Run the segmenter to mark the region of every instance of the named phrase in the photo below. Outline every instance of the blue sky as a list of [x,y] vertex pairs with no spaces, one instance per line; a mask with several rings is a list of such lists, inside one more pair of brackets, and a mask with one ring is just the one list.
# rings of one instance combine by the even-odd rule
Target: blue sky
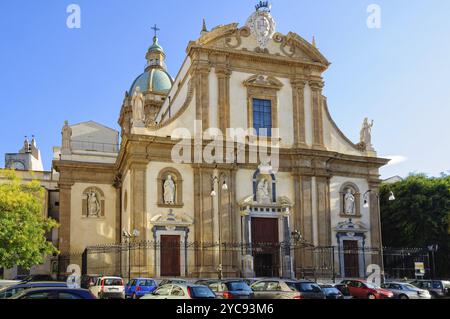
[[[51,167],[52,146],[60,144],[60,130],[66,118],[71,123],[93,120],[118,129],[117,121],[124,93],[144,68],[146,51],[152,40],[151,26],[156,23],[160,28],[160,42],[166,50],[169,71],[174,77],[184,58],[187,43],[199,36],[202,18],[206,18],[208,27],[234,22],[245,23],[257,0],[233,1],[199,0],[186,1],[174,0],[157,1],[149,0],[60,0],[10,1],[2,0],[0,4],[0,167],[3,167],[4,153],[18,151],[25,135],[36,135],[46,170]],[[383,176],[406,175],[410,172],[423,172],[435,175],[450,170],[450,151],[448,139],[450,135],[450,83],[448,75],[450,71],[450,0],[273,0],[273,15],[277,23],[277,31],[285,33],[293,30],[309,41],[315,35],[319,49],[333,63],[325,75],[326,85],[324,92],[328,99],[330,111],[337,124],[350,139],[358,141],[361,122],[366,115],[375,120],[373,141],[380,156],[397,156],[399,164],[382,169]],[[366,24],[368,5],[374,3],[381,7],[382,29],[369,29]],[[81,29],[68,29],[66,7],[74,2],[81,7]]]

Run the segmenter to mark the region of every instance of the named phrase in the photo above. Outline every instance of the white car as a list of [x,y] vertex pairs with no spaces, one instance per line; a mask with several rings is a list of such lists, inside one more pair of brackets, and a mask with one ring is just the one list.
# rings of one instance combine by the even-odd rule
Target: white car
[[178,299],[176,300],[185,299],[215,299],[216,296],[212,290],[208,287],[199,285],[191,284],[183,284],[168,284],[160,287],[154,291],[154,292],[143,297],[140,299]]
[[89,289],[94,296],[100,299],[125,299],[125,291],[124,282],[122,278],[118,277],[101,277],[97,279],[95,284],[89,288]]
[[394,293],[394,297],[398,299],[432,299],[432,297],[428,290],[420,289],[412,285],[407,283],[397,282],[392,282],[390,283],[386,283],[382,285],[382,288],[389,290]]

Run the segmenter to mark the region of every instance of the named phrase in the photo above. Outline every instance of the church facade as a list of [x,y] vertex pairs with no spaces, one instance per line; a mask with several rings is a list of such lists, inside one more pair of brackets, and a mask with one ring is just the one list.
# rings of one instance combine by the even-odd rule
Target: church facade
[[[176,77],[172,79],[165,66],[166,55],[156,36],[146,55],[147,66],[125,95],[119,118],[120,133],[93,122],[63,126],[61,147],[55,148],[54,173],[59,192],[59,250],[66,256],[92,246],[121,244],[127,241],[157,243],[154,249],[140,254],[139,275],[155,276],[215,277],[219,266],[225,276],[300,276],[304,269],[313,268],[314,257],[295,247],[334,247],[336,268],[340,277],[365,277],[368,264],[382,264],[379,255],[369,256],[361,252],[368,247],[382,249],[378,192],[380,182],[379,169],[389,161],[378,157],[371,143],[371,124],[366,119],[358,143],[351,142],[338,128],[330,115],[326,98],[322,92],[324,85],[323,74],[330,64],[314,45],[295,33],[278,34],[268,3],[262,1],[243,27],[234,22],[208,31],[205,24],[200,37],[188,44],[186,57]],[[245,135],[234,140],[232,133],[243,129]]]

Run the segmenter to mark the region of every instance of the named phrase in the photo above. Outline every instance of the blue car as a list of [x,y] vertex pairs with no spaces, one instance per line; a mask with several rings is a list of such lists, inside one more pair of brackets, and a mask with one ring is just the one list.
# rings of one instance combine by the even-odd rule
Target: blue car
[[148,294],[150,294],[154,291],[155,291],[158,286],[155,280],[150,278],[138,278],[136,279],[132,279],[125,287],[125,297],[127,298],[138,299]]

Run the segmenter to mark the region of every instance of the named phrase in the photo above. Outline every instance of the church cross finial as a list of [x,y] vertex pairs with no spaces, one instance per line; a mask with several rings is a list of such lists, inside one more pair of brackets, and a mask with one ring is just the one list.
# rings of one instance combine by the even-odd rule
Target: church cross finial
[[151,29],[154,30],[155,35],[154,35],[156,39],[157,36],[157,32],[161,30],[157,27],[156,23]]

